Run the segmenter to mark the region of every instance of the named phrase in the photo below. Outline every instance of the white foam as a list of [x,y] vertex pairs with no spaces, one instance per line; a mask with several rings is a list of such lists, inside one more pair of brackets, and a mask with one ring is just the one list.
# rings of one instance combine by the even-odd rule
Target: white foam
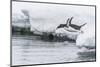
[[81,29],[85,32],[80,34],[79,34],[76,41],[76,45],[79,46],[94,47],[95,47],[95,27],[94,29],[93,25],[87,25],[83,28]]
[[[70,27],[68,28],[60,28],[55,31],[56,34],[61,34],[62,36],[66,36],[70,38],[71,39],[77,40],[76,39],[78,34],[79,36],[80,32],[81,31],[78,31]],[[71,31],[72,31],[72,32],[71,33]]]

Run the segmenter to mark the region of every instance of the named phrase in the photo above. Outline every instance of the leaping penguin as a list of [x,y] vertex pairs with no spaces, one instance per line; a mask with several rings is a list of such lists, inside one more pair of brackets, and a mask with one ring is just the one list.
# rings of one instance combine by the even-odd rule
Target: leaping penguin
[[72,24],[71,22],[73,18],[72,16],[69,20],[69,17],[66,23],[67,24],[60,24],[59,27],[58,25],[56,29],[61,28],[67,27],[65,28],[71,27],[75,29],[76,30],[80,30],[81,28],[82,27],[88,23],[85,23],[79,26],[75,24]]

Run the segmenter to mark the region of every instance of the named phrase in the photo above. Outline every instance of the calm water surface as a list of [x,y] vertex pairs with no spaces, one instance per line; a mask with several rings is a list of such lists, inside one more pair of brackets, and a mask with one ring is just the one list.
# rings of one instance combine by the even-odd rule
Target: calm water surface
[[85,49],[81,49],[76,46],[75,43],[71,43],[66,41],[64,42],[46,42],[42,40],[38,39],[38,37],[36,36],[20,36],[22,35],[18,36],[20,35],[14,36],[16,35],[12,36],[12,65],[21,65],[34,64],[38,64],[53,63],[69,62],[85,61],[94,61],[95,59],[95,49],[93,50],[88,50],[88,51]]

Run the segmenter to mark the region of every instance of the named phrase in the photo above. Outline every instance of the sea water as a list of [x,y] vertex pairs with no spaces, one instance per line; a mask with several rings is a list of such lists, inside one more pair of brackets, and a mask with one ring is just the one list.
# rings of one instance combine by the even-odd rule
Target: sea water
[[37,36],[31,36],[17,35],[13,35],[12,38],[12,65],[20,65],[35,64],[39,64],[54,63],[58,63],[69,62],[73,62],[88,61],[94,61],[95,59],[95,49],[91,50],[86,49],[84,48],[80,48],[76,46],[76,43],[72,43],[67,41],[61,42],[52,42],[40,40],[39,41]]

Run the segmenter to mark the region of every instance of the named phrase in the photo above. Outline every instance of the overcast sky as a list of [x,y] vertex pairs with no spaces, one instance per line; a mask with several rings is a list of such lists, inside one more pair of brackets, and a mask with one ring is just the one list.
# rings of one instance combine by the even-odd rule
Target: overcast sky
[[21,16],[19,15],[23,15],[24,14],[20,11],[24,9],[24,10],[28,10],[29,12],[29,14],[31,18],[31,22],[32,26],[36,27],[37,28],[42,30],[53,29],[58,25],[62,23],[66,23],[66,21],[68,17],[72,17],[73,15],[74,19],[73,18],[72,23],[74,23],[78,25],[80,25],[84,23],[92,24],[94,27],[95,25],[94,26],[95,22],[95,7],[91,6],[93,7],[87,6],[82,6],[68,5],[52,4],[41,3],[37,3],[21,2],[12,2],[12,14],[13,16],[17,15]]

